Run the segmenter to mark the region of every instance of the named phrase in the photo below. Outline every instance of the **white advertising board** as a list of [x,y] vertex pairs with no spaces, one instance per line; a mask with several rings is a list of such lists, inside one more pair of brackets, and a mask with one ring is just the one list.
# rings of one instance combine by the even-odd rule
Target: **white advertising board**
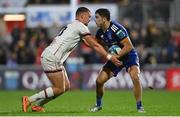
[[[73,15],[72,13],[74,12],[75,13],[77,11],[72,11],[72,10],[69,5],[59,5],[53,6],[49,5],[47,6],[28,6],[26,10],[27,20],[26,18],[27,26],[30,27],[36,27],[40,25],[44,27],[49,27],[55,25],[67,25],[65,24],[70,23]],[[94,12],[99,8],[106,8],[110,10],[111,14],[111,18],[116,20],[118,17],[118,8],[116,4],[82,4],[77,7],[77,8],[81,6],[82,6],[86,7],[90,9],[92,13],[92,20],[89,25],[91,27],[95,26],[94,17]]]

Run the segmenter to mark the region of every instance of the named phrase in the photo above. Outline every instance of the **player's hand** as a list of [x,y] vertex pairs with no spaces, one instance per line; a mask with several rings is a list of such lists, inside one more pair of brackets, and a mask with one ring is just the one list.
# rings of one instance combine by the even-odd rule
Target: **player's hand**
[[117,66],[120,66],[124,64],[119,60],[118,61],[118,57],[116,55],[112,55],[111,59],[109,60]]
[[118,59],[121,57],[119,55],[115,54],[112,54]]

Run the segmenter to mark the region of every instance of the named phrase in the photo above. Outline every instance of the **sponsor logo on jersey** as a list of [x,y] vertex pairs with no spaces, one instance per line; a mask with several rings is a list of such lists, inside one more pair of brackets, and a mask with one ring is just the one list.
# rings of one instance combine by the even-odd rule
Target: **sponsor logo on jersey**
[[120,29],[117,33],[116,33],[118,37],[123,38],[126,36],[125,32]]

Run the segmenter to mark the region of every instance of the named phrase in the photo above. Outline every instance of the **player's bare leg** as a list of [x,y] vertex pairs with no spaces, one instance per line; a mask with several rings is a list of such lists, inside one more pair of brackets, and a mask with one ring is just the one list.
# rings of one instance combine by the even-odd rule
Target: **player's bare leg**
[[96,105],[91,108],[90,109],[91,112],[96,112],[102,109],[102,99],[104,92],[104,83],[110,79],[112,75],[113,75],[111,71],[107,69],[102,69],[99,74],[96,81]]
[[[59,72],[50,73],[46,73],[46,74],[48,78],[51,82],[52,83],[52,87],[50,87],[44,90],[29,97],[28,98],[28,102],[29,104],[38,100],[43,99],[51,99],[51,100],[56,97],[63,94],[64,93],[66,89],[65,80],[66,78],[64,77],[64,73],[63,71],[59,71]],[[26,112],[27,112],[29,105],[22,105],[24,106],[23,111]]]
[[[101,70],[96,80],[96,98],[99,99],[97,98],[102,98],[104,93],[104,83],[106,82],[111,78],[112,74],[110,70],[106,69],[102,69],[102,72]],[[99,105],[100,107],[100,104]]]
[[[37,103],[33,106],[32,105],[32,109],[31,107],[32,111],[38,111],[38,113],[40,109],[41,111],[41,106],[42,108],[45,104],[54,99],[55,98],[51,98],[47,99],[41,99],[35,102]],[[69,90],[70,88],[70,84],[69,80],[67,76],[67,74],[64,68],[64,71],[62,71],[64,75],[63,78],[64,76],[65,82],[65,92]]]
[[131,77],[133,84],[134,85],[133,90],[137,105],[137,110],[140,112],[144,112],[143,106],[142,105],[142,101],[141,103],[142,99],[142,87],[140,81],[140,70],[138,66],[135,65],[131,66],[128,70],[128,71]]

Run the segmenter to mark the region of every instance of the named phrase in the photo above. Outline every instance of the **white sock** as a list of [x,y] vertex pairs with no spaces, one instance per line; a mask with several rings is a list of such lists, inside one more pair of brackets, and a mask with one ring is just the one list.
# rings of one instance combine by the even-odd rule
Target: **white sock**
[[34,102],[40,99],[44,99],[53,97],[54,95],[52,87],[50,87],[42,91],[40,91],[40,92],[33,95],[28,98],[30,102]]

